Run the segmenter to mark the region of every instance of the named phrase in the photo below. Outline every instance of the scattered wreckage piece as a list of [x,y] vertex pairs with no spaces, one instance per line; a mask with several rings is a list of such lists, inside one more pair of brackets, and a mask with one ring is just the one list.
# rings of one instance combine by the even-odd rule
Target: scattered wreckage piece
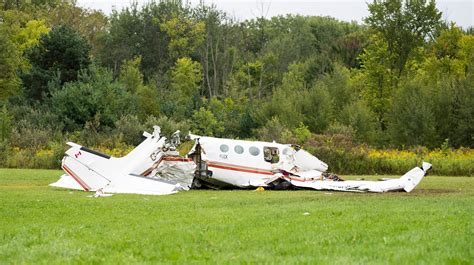
[[70,147],[62,161],[62,167],[65,172],[58,181],[49,185],[56,187],[96,192],[97,198],[107,193],[129,193],[153,195],[161,195],[172,194],[182,190],[205,188],[219,189],[224,188],[247,188],[264,187],[268,189],[287,189],[291,188],[359,192],[412,191],[421,181],[431,167],[431,164],[424,162],[421,168],[415,167],[400,178],[381,181],[344,180],[334,174],[327,173],[328,165],[298,146],[266,142],[217,138],[189,134],[189,138],[195,142],[186,157],[180,157],[175,147],[180,144],[179,131],[173,134],[170,141],[160,135],[160,127],[155,125],[153,135],[144,131],[145,140],[128,154],[121,158],[114,158],[73,143],[68,143]]

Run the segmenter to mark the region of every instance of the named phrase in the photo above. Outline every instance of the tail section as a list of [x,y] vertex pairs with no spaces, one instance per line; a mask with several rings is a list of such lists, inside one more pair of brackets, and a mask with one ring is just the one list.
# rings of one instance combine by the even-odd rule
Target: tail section
[[61,177],[57,182],[50,184],[52,186],[73,189],[80,189],[86,191],[104,191],[126,193],[157,194],[169,194],[175,192],[175,185],[162,181],[142,178],[143,175],[148,175],[155,170],[163,159],[166,137],[160,137],[160,128],[155,125],[153,134],[144,132],[145,140],[127,155],[121,158],[114,158],[74,143],[68,143],[71,147],[67,152],[62,161],[62,167],[66,174]]
[[431,167],[431,164],[424,162],[423,163],[422,167],[415,167],[399,178],[395,179],[390,179],[382,181],[363,181],[351,180],[343,181],[321,180],[292,180],[291,178],[283,177],[294,186],[304,188],[310,188],[318,190],[332,190],[339,191],[362,192],[379,192],[402,191],[411,192],[421,181]]
[[401,177],[400,180],[404,183],[404,187],[403,189],[407,192],[411,192],[421,181],[426,174],[432,167],[431,163],[423,162],[421,168],[418,167],[414,168]]

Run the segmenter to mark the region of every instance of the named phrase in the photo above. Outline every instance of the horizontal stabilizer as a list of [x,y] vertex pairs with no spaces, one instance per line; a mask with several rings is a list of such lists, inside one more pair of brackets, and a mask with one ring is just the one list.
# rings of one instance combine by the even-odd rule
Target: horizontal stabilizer
[[55,182],[48,185],[50,186],[62,188],[78,190],[84,190],[82,186],[75,180],[71,176],[67,174],[63,174],[58,181]]
[[133,194],[156,195],[163,195],[172,194],[178,192],[181,188],[180,184],[174,184],[166,182],[161,180],[149,178],[141,176],[133,175],[125,175],[117,178],[109,184],[109,185],[102,189],[103,192],[108,193],[128,193]]

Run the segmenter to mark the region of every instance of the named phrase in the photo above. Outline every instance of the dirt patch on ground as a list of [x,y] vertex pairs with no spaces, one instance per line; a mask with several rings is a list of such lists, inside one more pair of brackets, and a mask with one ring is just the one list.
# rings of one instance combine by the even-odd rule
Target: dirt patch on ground
[[424,195],[427,194],[444,194],[459,193],[460,191],[461,190],[451,189],[416,189],[416,194]]

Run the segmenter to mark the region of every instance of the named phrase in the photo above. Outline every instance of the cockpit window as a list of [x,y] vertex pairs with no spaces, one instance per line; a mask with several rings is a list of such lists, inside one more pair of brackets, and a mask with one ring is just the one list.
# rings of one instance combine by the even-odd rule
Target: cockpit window
[[225,153],[226,152],[228,152],[229,148],[229,146],[225,144],[223,144],[220,146],[220,150]]
[[255,156],[259,155],[260,151],[257,147],[253,146],[249,148],[249,153],[254,156]]
[[244,152],[244,148],[242,146],[238,145],[237,144],[234,148],[235,153],[240,154],[242,154]]
[[263,149],[264,155],[264,159],[266,162],[273,163],[278,163],[279,161],[279,149],[275,147],[264,147]]

